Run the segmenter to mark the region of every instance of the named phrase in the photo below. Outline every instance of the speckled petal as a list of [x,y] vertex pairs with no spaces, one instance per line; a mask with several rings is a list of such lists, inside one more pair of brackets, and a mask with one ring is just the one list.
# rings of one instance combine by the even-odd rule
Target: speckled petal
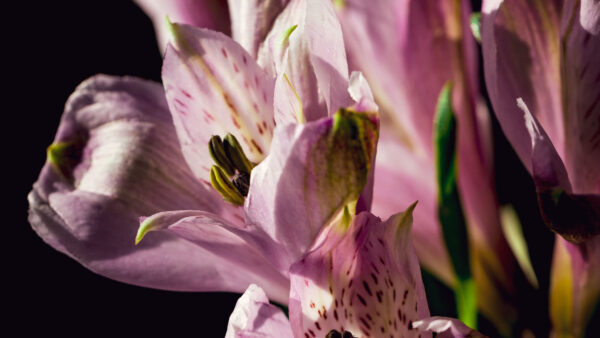
[[230,317],[225,338],[239,338],[278,337],[282,338],[289,337],[293,337],[290,324],[285,314],[278,308],[270,303],[265,293],[258,285],[251,284],[237,302],[234,310]]
[[442,238],[441,229],[437,217],[437,196],[433,168],[430,162],[413,156],[408,149],[388,134],[383,134],[379,139],[375,169],[375,180],[373,200],[373,213],[385,218],[389,217],[416,200],[420,201],[418,207],[414,210],[415,219],[412,232],[417,254],[422,266],[449,285],[454,285],[454,275],[446,248]]
[[[215,270],[220,270],[224,261],[234,267],[229,275],[238,277],[226,280],[219,291],[226,291],[230,290],[241,292],[246,289],[251,282],[259,285],[266,289],[271,299],[286,304],[288,297],[288,280],[274,268],[261,245],[260,239],[257,240],[254,234],[233,225],[213,214],[195,210],[178,210],[158,213],[142,219],[135,242],[143,243],[148,239],[166,232],[186,240],[213,254],[203,259],[203,263],[208,266],[212,266]],[[219,259],[211,259],[212,255]]]
[[172,24],[174,42],[167,49],[163,66],[163,81],[167,98],[184,155],[194,174],[200,179],[207,181],[212,161],[208,149],[209,139],[214,135],[224,136],[231,132],[240,142],[248,158],[255,163],[259,162],[268,154],[274,126],[273,113],[273,79],[262,70],[251,56],[239,45],[228,37],[220,33],[184,25]]
[[[186,241],[164,232],[135,247],[134,242],[139,216],[166,210],[185,208],[204,210],[218,214],[224,211],[217,195],[197,181],[184,162],[160,84],[133,78],[108,77],[100,75],[83,82],[68,100],[54,143],[49,149],[49,157],[29,196],[29,220],[33,228],[45,242],[76,260],[94,272],[119,281],[154,288],[195,291],[222,290],[225,282],[235,284],[236,272],[226,261],[219,269],[205,263],[219,258]],[[241,221],[225,211],[222,215],[235,224]]]
[[330,330],[349,331],[356,337],[383,337],[394,336],[417,337],[420,333],[412,328],[412,322],[429,316],[429,312],[417,259],[411,241],[412,205],[406,212],[394,215],[385,222],[366,212],[357,215],[347,229],[342,223],[334,224],[323,231],[317,240],[315,247],[290,269],[291,282],[290,301],[290,321],[295,332],[322,335]]
[[167,16],[174,22],[216,30],[228,34],[230,30],[229,18],[227,4],[227,0],[134,0],[148,15],[152,19],[158,39],[160,49],[163,52],[167,45],[169,37],[168,27],[165,20]]
[[356,202],[366,183],[375,151],[378,134],[378,121],[375,115],[347,112],[338,112],[331,118],[326,118],[305,124],[278,125],[275,131],[272,151],[267,158],[252,171],[250,188],[245,207],[247,224],[261,229],[289,254],[272,256],[281,271],[287,273],[289,266],[309,248],[320,229],[340,210],[348,203]]
[[[275,96],[275,118],[278,123],[301,121],[286,105],[282,104],[280,96],[298,95],[301,102],[303,119],[307,121],[312,121],[331,115],[340,108],[348,106],[352,103],[347,92],[348,82],[348,70],[341,29],[330,1],[292,0],[275,22],[259,52],[259,63],[277,75],[277,82]],[[289,90],[291,86],[295,93]]]

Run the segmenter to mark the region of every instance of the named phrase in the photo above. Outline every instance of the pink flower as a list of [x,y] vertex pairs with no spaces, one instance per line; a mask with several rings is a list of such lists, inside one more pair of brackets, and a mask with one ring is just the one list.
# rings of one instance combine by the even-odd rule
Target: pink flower
[[[340,27],[329,2],[294,1],[281,13],[268,36],[258,64],[253,55],[232,39],[218,32],[170,23],[174,42],[167,47],[163,69],[163,88],[158,84],[137,79],[97,76],[84,82],[69,99],[55,141],[48,149],[48,159],[30,195],[30,223],[45,241],[95,272],[120,281],[150,287],[174,290],[243,292],[252,282],[262,286],[273,300],[287,302],[289,295],[289,268],[310,246],[322,227],[343,207],[361,210],[369,205],[369,175],[378,136],[378,120],[368,87],[358,74],[349,79]],[[225,137],[225,157],[210,154],[214,135]],[[250,172],[246,178],[235,178],[244,171],[236,159],[244,158]],[[255,12],[249,11],[247,21],[257,20]],[[225,170],[227,160],[233,163],[232,172]],[[236,186],[241,182],[249,186],[247,191]],[[139,226],[138,217],[148,215]]]
[[273,337],[429,337],[431,332],[441,332],[443,337],[484,337],[455,319],[430,317],[424,287],[421,279],[419,265],[411,240],[411,229],[413,204],[407,211],[392,216],[385,223],[367,211],[352,217],[348,214],[341,215],[337,220],[322,231],[311,248],[290,270],[291,288],[289,307],[289,321],[280,309],[270,304],[263,290],[252,284],[239,300],[230,318],[226,337],[252,337],[256,336]]
[[336,2],[351,66],[362,71],[373,90],[383,120],[376,162],[373,213],[386,218],[415,199],[419,199],[419,207],[415,211],[414,241],[418,257],[423,266],[449,285],[455,284],[455,278],[441,233],[441,227],[437,216],[438,196],[435,175],[433,136],[433,122],[438,97],[445,83],[451,81],[453,85],[452,100],[457,119],[458,186],[472,244],[473,272],[476,280],[479,309],[506,334],[517,315],[510,299],[515,293],[515,286],[511,277],[517,268],[512,254],[502,233],[494,184],[490,120],[479,92],[476,44],[469,27],[470,1],[383,0],[368,5],[363,1],[346,0]]
[[600,67],[597,60],[600,52],[600,4],[591,0],[542,2],[492,0],[483,2],[482,35],[486,83],[496,115],[507,137],[532,176],[537,189],[540,209],[548,226],[563,237],[557,237],[554,257],[551,290],[551,315],[556,333],[579,336],[600,297],[600,157]]

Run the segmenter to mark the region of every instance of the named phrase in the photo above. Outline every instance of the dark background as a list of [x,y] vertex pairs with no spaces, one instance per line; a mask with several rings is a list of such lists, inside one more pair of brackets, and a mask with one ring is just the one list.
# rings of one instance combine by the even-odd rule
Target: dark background
[[[66,99],[79,83],[93,74],[130,75],[160,81],[161,56],[157,46],[151,21],[132,1],[122,0],[72,1],[26,3],[17,5],[24,7],[7,9],[8,17],[3,41],[4,73],[8,78],[3,78],[4,134],[4,187],[8,187],[3,206],[10,217],[4,226],[10,229],[4,237],[5,261],[9,269],[2,277],[10,311],[9,323],[17,327],[23,335],[32,332],[64,336],[106,335],[112,337],[126,334],[210,337],[223,337],[228,319],[239,295],[223,293],[182,293],[154,290],[124,284],[93,274],[78,263],[48,246],[32,231],[27,221],[27,195],[45,161],[45,149],[53,140]],[[542,334],[548,330],[547,301],[548,276],[552,251],[553,236],[544,226],[540,219],[531,180],[506,141],[496,123],[494,127],[497,184],[500,202],[513,204],[521,216],[534,267],[542,287],[523,296],[524,324]]]
[[11,80],[4,79],[3,100],[11,108],[4,108],[6,140],[4,170],[9,169],[4,186],[10,186],[11,191],[4,206],[11,217],[8,224],[10,237],[5,235],[3,248],[7,251],[3,259],[10,266],[3,276],[3,289],[10,301],[1,307],[10,309],[9,320],[5,322],[18,328],[21,337],[30,332],[50,336],[96,336],[118,337],[128,333],[138,336],[165,334],[169,336],[222,337],[226,329],[227,321],[239,295],[223,293],[183,293],[154,290],[123,284],[97,275],[84,268],[78,263],[48,246],[36,235],[27,222],[27,195],[46,159],[46,147],[52,143],[66,100],[80,82],[95,74],[130,75],[160,81],[161,58],[151,22],[133,2],[124,0],[104,1],[44,1],[22,4],[5,12],[11,13],[5,34],[3,55],[15,59],[4,63],[4,73],[11,76]]

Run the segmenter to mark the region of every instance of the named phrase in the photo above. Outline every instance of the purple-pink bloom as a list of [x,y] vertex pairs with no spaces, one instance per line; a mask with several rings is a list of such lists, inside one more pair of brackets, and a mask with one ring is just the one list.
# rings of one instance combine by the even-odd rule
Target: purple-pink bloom
[[418,337],[431,337],[430,332],[438,332],[447,337],[484,337],[455,319],[435,317],[430,318],[418,262],[411,240],[411,232],[413,204],[407,211],[392,216],[385,222],[365,211],[355,216],[346,213],[341,215],[322,231],[311,248],[290,270],[291,284],[289,307],[289,322],[281,310],[270,304],[264,292],[253,284],[239,300],[230,318],[226,337],[253,337],[259,335],[267,337],[340,337],[344,334],[356,337]]
[[[218,32],[170,23],[174,42],[167,48],[163,70],[163,88],[157,84],[137,79],[97,76],[83,83],[69,99],[55,141],[48,149],[48,159],[29,197],[31,225],[45,241],[97,273],[124,282],[161,289],[203,291],[244,291],[252,282],[264,287],[272,299],[287,303],[289,291],[288,266],[307,250],[320,230],[341,207],[369,205],[369,194],[361,195],[368,182],[378,136],[378,118],[375,111],[356,112],[368,107],[375,109],[367,84],[356,74],[349,80],[340,28],[329,2],[293,1],[277,22],[273,36],[284,34],[286,40],[272,45],[278,57],[270,57],[265,50],[265,66],[260,66],[252,55],[232,39]],[[249,179],[249,190],[243,207],[227,204],[211,184],[211,167],[214,163],[207,147],[211,136],[230,133],[240,140],[240,149],[255,165]],[[286,64],[286,90],[276,91],[276,70],[280,64]],[[280,116],[283,106],[278,103],[301,103],[294,116]],[[324,109],[307,117],[302,108],[306,99]],[[318,91],[295,83],[294,77],[317,80]],[[299,60],[287,58],[287,50],[295,48],[298,41],[303,47],[293,53]],[[295,26],[297,31],[280,33],[278,28]],[[294,123],[296,118],[307,123]]]
[[469,27],[470,1],[431,1],[419,0],[379,1],[367,4],[363,1],[346,0],[338,2],[336,9],[341,22],[350,65],[363,72],[372,89],[382,117],[382,126],[375,171],[373,213],[386,218],[415,199],[419,199],[419,207],[415,211],[414,241],[418,256],[424,267],[451,286],[455,282],[451,264],[441,234],[441,227],[437,217],[438,196],[434,168],[433,123],[437,99],[445,83],[451,81],[453,85],[452,101],[457,120],[458,188],[468,224],[480,310],[507,334],[510,323],[516,319],[516,312],[511,303],[516,289],[512,277],[518,267],[503,235],[495,192],[490,120],[479,91],[476,44]]
[[580,336],[600,296],[600,167],[600,65],[597,58],[600,53],[600,4],[596,1],[556,1],[540,3],[514,0],[509,1],[492,0],[483,2],[482,37],[486,83],[495,112],[504,132],[531,175],[536,186],[541,213],[548,226],[561,236],[556,240],[551,286],[551,315],[555,333]]

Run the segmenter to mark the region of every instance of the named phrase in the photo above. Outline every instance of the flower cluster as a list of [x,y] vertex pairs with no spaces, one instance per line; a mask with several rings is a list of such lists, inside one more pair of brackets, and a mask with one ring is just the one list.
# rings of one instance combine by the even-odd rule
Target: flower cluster
[[[136,0],[154,21],[160,47],[164,54],[161,84],[135,78],[98,75],[83,82],[69,98],[54,141],[48,148],[46,162],[28,198],[30,225],[46,242],[98,274],[127,283],[154,288],[185,291],[226,291],[243,293],[230,318],[225,337],[429,337],[481,337],[476,328],[478,314],[487,319],[500,336],[516,335],[529,330],[518,305],[524,293],[519,277],[535,288],[539,284],[518,219],[499,204],[494,182],[491,112],[528,171],[535,185],[542,219],[557,236],[549,284],[549,314],[554,335],[580,337],[600,301],[600,103],[600,4],[592,0],[529,1],[521,0],[483,0],[481,13],[474,13],[467,0],[252,0]],[[455,292],[457,319],[441,316],[428,302],[436,295],[423,283],[422,270]],[[482,53],[485,91],[479,86],[479,49]]]

